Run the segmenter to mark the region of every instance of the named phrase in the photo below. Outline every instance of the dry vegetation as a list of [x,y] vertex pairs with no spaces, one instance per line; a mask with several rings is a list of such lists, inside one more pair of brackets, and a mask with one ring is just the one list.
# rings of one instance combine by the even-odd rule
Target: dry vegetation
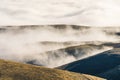
[[104,80],[104,79],[99,78],[88,75],[83,74],[79,74],[66,71],[59,70],[55,69],[51,69],[42,67],[36,66],[25,64],[24,64],[13,62],[8,61],[0,60],[0,80]]

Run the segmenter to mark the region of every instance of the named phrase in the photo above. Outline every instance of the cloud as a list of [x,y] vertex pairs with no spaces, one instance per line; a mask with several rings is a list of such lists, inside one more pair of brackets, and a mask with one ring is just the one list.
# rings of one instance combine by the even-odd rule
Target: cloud
[[118,26],[120,25],[119,20],[120,22],[120,15],[119,17],[120,11],[120,1],[118,0],[81,0],[29,0],[23,0],[19,1],[15,0],[8,0],[10,1],[5,0],[3,1],[1,1],[0,6],[0,25],[25,25],[25,24],[29,25],[34,24],[38,25],[43,24],[75,24],[93,26]]

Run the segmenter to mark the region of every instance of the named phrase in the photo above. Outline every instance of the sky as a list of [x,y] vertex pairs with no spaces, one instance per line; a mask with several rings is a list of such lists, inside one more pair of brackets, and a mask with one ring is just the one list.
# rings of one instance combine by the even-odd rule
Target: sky
[[96,26],[120,26],[120,0],[1,0],[0,5],[0,25],[34,25],[57,24],[72,24],[79,25]]

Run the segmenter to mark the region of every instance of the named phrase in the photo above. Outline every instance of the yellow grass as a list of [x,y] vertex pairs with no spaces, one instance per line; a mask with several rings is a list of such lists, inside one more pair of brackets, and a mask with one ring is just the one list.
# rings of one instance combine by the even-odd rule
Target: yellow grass
[[8,61],[0,60],[0,80],[103,80],[105,79],[94,77],[89,75],[74,73],[66,71],[54,69],[47,68],[43,67],[30,65],[26,64],[19,63]]

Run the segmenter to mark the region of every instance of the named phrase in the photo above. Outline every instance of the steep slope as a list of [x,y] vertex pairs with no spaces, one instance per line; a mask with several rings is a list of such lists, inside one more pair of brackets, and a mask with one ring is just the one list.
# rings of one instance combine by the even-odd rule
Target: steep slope
[[119,80],[120,78],[120,65],[116,67],[103,73],[102,73],[98,75],[106,78],[109,80]]
[[74,73],[66,71],[59,70],[55,69],[51,69],[42,67],[35,66],[24,64],[13,62],[8,61],[0,60],[0,80],[105,80],[105,79],[94,77],[89,75],[81,74]]
[[[120,77],[117,77],[117,79],[114,79],[114,77],[115,77],[118,75],[120,75],[120,72],[118,67],[116,66],[120,65],[120,48],[117,48],[107,51],[104,52],[94,56],[81,60],[68,64],[65,65],[58,68],[62,69],[75,72],[81,73],[85,73],[99,76],[106,78],[110,80],[120,80]],[[111,76],[109,79],[108,75]],[[116,67],[118,68],[115,68]]]

